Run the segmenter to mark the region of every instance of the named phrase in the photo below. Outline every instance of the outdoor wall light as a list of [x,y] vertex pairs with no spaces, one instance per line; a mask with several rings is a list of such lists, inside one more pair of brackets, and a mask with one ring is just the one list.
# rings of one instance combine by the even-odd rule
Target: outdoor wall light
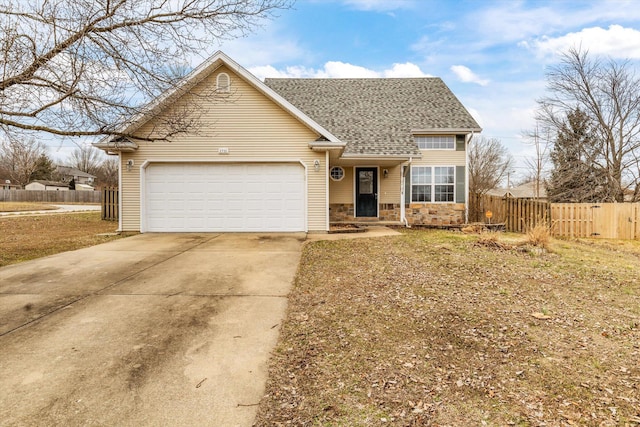
[[127,171],[131,171],[134,164],[134,160],[133,159],[129,159],[126,165]]
[[384,178],[388,178],[389,171],[387,170],[389,169],[383,169],[383,176]]
[[316,159],[315,161],[314,159],[314,168],[316,172],[319,171],[320,167],[320,161]]

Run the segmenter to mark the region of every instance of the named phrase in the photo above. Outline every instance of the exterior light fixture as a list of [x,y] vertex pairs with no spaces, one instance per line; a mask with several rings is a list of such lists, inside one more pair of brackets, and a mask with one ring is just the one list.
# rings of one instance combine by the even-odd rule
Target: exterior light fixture
[[319,171],[320,167],[320,161],[316,159],[315,161],[314,159],[314,169],[316,172]]
[[134,160],[133,159],[129,159],[126,164],[127,170],[127,171],[131,171],[134,164]]
[[383,176],[384,178],[388,178],[389,173],[388,169],[383,169]]

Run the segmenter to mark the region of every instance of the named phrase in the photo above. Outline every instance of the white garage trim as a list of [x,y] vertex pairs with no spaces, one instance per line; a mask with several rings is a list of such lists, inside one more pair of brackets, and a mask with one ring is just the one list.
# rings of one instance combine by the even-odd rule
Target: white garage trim
[[[306,164],[302,160],[296,159],[271,159],[267,160],[261,159],[210,159],[212,160],[194,159],[166,160],[164,159],[150,159],[143,162],[140,168],[140,230],[142,233],[151,231],[148,222],[148,217],[150,210],[147,192],[147,168],[152,165],[182,165],[186,164],[203,165],[243,165],[278,164],[301,165],[303,169],[303,191],[304,193],[302,198],[303,204],[302,210],[303,212],[303,230],[295,230],[308,232],[308,169]],[[241,231],[239,230],[228,230],[231,231]]]

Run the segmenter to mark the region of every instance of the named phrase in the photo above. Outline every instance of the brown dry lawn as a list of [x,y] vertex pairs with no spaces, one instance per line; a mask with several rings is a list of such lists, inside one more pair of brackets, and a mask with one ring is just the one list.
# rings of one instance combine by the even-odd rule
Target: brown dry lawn
[[101,221],[99,212],[89,212],[91,213],[63,214],[51,214],[36,216],[22,216],[0,217],[0,267],[6,265],[50,255],[61,252],[82,248],[109,241],[121,236],[98,236],[98,234],[114,232],[118,226],[117,222],[107,221]]
[[289,302],[288,314],[271,361],[267,389],[258,409],[257,426],[640,426],[640,242],[552,241],[549,252],[513,243],[523,236],[486,237],[441,231],[408,230],[398,237],[317,242],[306,245]]
[[29,211],[50,210],[54,210],[57,208],[48,204],[33,202],[4,202],[0,202],[0,212],[22,212]]

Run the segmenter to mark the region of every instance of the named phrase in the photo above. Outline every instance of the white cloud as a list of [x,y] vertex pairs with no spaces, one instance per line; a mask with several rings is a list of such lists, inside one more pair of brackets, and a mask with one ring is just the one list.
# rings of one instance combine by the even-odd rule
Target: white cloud
[[490,81],[486,79],[482,79],[473,72],[467,67],[462,65],[453,65],[450,69],[462,82],[471,83],[475,83],[481,86],[487,86]]
[[595,25],[599,22],[615,22],[620,23],[633,22],[640,18],[640,10],[637,6],[637,0],[616,0],[615,2],[605,1],[579,2],[572,1],[560,2],[527,2],[523,1],[493,2],[496,6],[491,6],[480,9],[474,15],[468,15],[464,18],[473,30],[478,32],[479,38],[483,43],[491,44],[497,41],[517,41],[524,40],[530,37],[538,37],[543,34],[556,34],[565,33],[576,28],[583,28]]
[[421,70],[418,66],[409,62],[401,64],[397,63],[393,64],[393,67],[389,70],[385,70],[383,73],[383,77],[391,78],[420,77],[432,77],[424,73]]
[[563,36],[554,38],[550,37],[544,37],[537,39],[530,43],[521,43],[521,45],[530,48],[540,55],[551,55],[566,51],[570,48],[577,47],[587,50],[592,54],[605,55],[616,58],[623,58],[640,59],[640,31],[632,28],[626,28],[619,25],[612,25],[607,29],[599,27],[585,28],[578,32],[569,33]]
[[323,70],[318,71],[317,77],[338,78],[342,78],[379,77],[378,73],[375,72],[364,67],[338,61],[330,61],[325,64]]
[[275,78],[377,78],[384,77],[388,78],[425,77],[431,77],[425,73],[416,65],[409,62],[401,64],[397,63],[393,65],[390,69],[379,71],[372,70],[365,67],[337,61],[330,61],[325,63],[322,69],[316,69],[299,66],[293,66],[287,67],[283,70],[279,70],[270,65],[251,67],[248,70],[258,78],[263,79],[268,77]]

